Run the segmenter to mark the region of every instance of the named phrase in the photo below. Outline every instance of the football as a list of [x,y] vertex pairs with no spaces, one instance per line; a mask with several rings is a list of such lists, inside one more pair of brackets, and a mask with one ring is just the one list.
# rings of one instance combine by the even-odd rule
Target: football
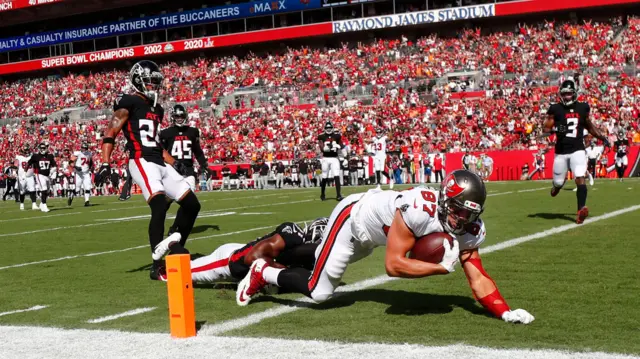
[[437,233],[432,233],[417,239],[415,244],[410,253],[408,258],[416,259],[425,262],[433,263],[437,264],[441,262],[445,252],[443,245],[443,239],[447,239],[452,246],[453,244],[453,237],[446,233],[442,232],[435,232]]

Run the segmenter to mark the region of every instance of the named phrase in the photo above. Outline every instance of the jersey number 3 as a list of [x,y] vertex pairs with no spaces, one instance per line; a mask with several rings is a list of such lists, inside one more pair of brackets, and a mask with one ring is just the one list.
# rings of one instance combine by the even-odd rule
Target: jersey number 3
[[192,142],[189,140],[184,140],[180,141],[174,141],[171,152],[171,156],[175,158],[180,160],[185,159],[192,159],[192,153],[191,148]]
[[565,121],[567,121],[567,125],[569,132],[565,135],[568,137],[576,138],[577,136],[577,128],[579,119],[577,118],[569,118]]

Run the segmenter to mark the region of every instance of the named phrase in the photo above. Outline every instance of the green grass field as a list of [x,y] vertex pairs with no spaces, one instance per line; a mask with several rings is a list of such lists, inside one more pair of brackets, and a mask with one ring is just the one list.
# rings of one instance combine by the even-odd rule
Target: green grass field
[[[239,329],[220,331],[220,323],[285,305],[301,305],[293,294],[260,297],[246,308],[235,306],[235,289],[200,286],[195,289],[197,322],[201,332],[235,336],[336,340],[351,342],[409,343],[435,345],[458,343],[505,348],[548,348],[640,354],[639,272],[634,254],[640,240],[636,237],[640,219],[640,210],[630,211],[599,220],[502,249],[498,248],[483,256],[483,262],[512,308],[524,308],[537,318],[528,326],[511,325],[488,316],[473,298],[461,268],[451,275],[415,280],[395,280],[343,294],[326,303],[272,317]],[[62,200],[50,200],[51,212],[19,211],[13,202],[0,203],[0,325],[26,325],[68,328],[111,329],[141,332],[168,332],[167,290],[164,283],[149,280],[148,271],[150,260],[147,232],[149,210],[141,197],[137,196],[126,202],[117,202],[114,197],[92,199],[93,207],[85,208],[79,200],[69,209]],[[187,247],[193,253],[209,254],[219,245],[230,242],[245,243],[267,232],[283,221],[303,221],[330,214],[336,201],[319,202],[319,189],[199,193],[203,208]],[[549,182],[515,182],[511,183],[488,183],[489,196],[483,217],[487,227],[486,247],[574,223],[576,200],[571,183],[554,199],[548,195]],[[599,181],[589,189],[588,204],[592,218],[640,204],[640,181],[629,180],[625,182]],[[350,266],[343,280],[346,286],[384,275],[383,251],[378,249],[372,256]],[[93,324],[86,321],[138,308],[156,308],[148,312]],[[48,306],[44,309],[17,313],[2,314],[38,305]],[[367,188],[346,188],[346,195]],[[173,205],[170,214],[178,209]]]

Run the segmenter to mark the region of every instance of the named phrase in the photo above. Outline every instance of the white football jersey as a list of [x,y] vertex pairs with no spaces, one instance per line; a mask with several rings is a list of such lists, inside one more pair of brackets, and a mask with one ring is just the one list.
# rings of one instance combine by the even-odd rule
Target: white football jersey
[[81,169],[80,173],[89,173],[90,171],[90,165],[91,157],[92,157],[90,152],[86,152],[76,151],[72,154],[77,157],[76,161],[75,162],[75,167],[79,167]]
[[601,152],[602,148],[603,147],[597,147],[591,148],[590,146],[586,148],[586,154],[589,159],[597,159]]
[[28,167],[28,163],[31,157],[31,155],[27,156],[19,155],[15,157],[18,163],[17,168],[18,166],[18,176],[21,177],[26,177],[27,175]]
[[[417,238],[433,233],[445,231],[438,217],[437,207],[439,191],[433,188],[418,187],[410,190],[398,192],[389,190],[389,191],[370,190],[355,204],[351,212],[352,219],[352,232],[356,238],[364,244],[374,247],[386,245],[388,231],[394,218],[396,209],[400,210],[405,223]],[[477,248],[485,241],[486,231],[483,221],[479,219],[470,226],[475,230],[462,235],[455,236],[459,243],[460,250],[467,250]]]
[[384,136],[380,138],[377,137],[373,139],[373,151],[376,157],[386,157],[386,146],[387,148],[386,140],[388,140]]

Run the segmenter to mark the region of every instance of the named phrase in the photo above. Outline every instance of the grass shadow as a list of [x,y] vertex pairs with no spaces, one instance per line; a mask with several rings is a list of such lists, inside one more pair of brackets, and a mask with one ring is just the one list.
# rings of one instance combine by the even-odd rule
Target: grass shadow
[[220,227],[217,225],[200,225],[198,226],[194,226],[191,232],[191,234],[196,234],[205,232],[209,230],[210,229],[212,229],[216,231],[220,231]]
[[534,214],[530,214],[526,217],[531,218],[540,218],[548,220],[553,220],[560,219],[572,222],[576,221],[575,220],[575,218],[573,214],[561,213],[536,213]]

